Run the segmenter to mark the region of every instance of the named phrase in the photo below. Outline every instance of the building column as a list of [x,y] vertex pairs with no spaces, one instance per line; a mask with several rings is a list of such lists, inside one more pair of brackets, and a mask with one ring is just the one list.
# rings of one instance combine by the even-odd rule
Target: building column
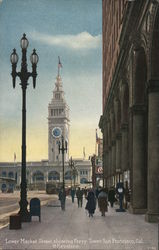
[[108,179],[108,189],[111,185],[111,161],[112,157],[111,146],[111,130],[110,123],[110,119],[108,119],[108,123],[107,130],[108,132],[107,133],[108,139],[107,137],[108,143],[107,142],[108,146],[108,168],[107,170],[108,172],[107,177],[108,175],[107,181]]
[[60,181],[62,184],[63,180],[63,174],[62,169],[59,174],[60,174]]
[[109,151],[108,150],[109,149],[105,150],[104,157],[104,170],[103,168],[104,174],[104,180],[105,184],[104,182],[104,187],[108,187],[108,183],[107,182],[109,174],[109,163],[108,159],[109,157]]
[[[119,175],[120,174],[122,169],[121,166],[121,135],[119,132],[116,137],[116,176],[118,174]],[[118,180],[116,181],[119,181],[119,177]]]
[[108,177],[109,181],[109,188],[111,185],[111,179],[112,171],[111,173],[112,169],[112,150],[110,146],[109,148],[109,173]]
[[104,187],[108,187],[108,183],[109,169],[109,154],[108,139],[108,121],[106,120],[105,124],[104,122],[105,128],[104,126],[103,141],[103,169],[104,183]]
[[119,132],[116,136],[116,170],[115,168],[116,181],[115,186],[117,182],[119,182],[120,177],[119,176],[122,170],[121,161],[121,135]]
[[48,182],[48,171],[45,171],[44,174],[44,181],[45,183]]
[[134,105],[131,110],[132,114],[132,173],[131,171],[132,177],[132,184],[131,182],[132,188],[132,197],[130,211],[133,213],[137,213],[141,214],[146,212],[147,203],[147,199],[146,195],[147,191],[146,186],[147,178],[146,173],[147,169],[146,162],[146,157],[145,153],[146,149],[145,132],[145,110],[143,105]]
[[129,169],[129,156],[128,152],[129,154],[128,145],[128,125],[126,124],[122,124],[121,129],[121,141],[122,139],[121,144],[122,148],[121,149],[121,166],[123,167],[121,167],[123,172]]
[[30,184],[34,183],[33,182],[33,179],[32,178],[33,174],[31,170],[30,169],[30,174],[29,178],[30,180]]
[[21,170],[20,172],[18,168],[17,175],[17,185],[20,186],[21,180]]
[[[115,178],[116,168],[116,145],[115,141],[116,140],[112,141],[112,171],[111,171],[113,178]],[[114,184],[113,182],[112,185]]]
[[159,80],[157,81],[152,81],[152,79],[149,83],[148,105],[148,208],[146,216],[146,220],[149,222],[159,222]]
[[76,177],[76,184],[80,184],[80,171],[77,170],[78,174]]

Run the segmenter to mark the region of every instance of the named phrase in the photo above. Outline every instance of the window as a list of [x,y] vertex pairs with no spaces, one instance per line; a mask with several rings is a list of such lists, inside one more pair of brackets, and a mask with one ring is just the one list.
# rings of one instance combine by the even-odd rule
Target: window
[[60,94],[58,93],[55,94],[55,99],[60,99]]
[[60,180],[60,174],[59,173],[55,171],[51,171],[48,175],[48,180]]
[[58,116],[58,109],[53,109],[53,116]]
[[13,172],[9,172],[8,175],[9,178],[13,178],[14,177],[14,173]]
[[59,109],[59,115],[61,115],[63,113],[64,109]]
[[71,180],[72,178],[72,176],[71,171],[67,171],[65,174],[65,180]]
[[80,181],[81,184],[84,184],[88,182],[89,181],[85,178],[81,178]]
[[7,176],[6,171],[3,171],[2,173],[2,177],[6,177]]
[[44,181],[44,174],[40,171],[36,171],[33,175],[33,179],[34,183],[36,181]]

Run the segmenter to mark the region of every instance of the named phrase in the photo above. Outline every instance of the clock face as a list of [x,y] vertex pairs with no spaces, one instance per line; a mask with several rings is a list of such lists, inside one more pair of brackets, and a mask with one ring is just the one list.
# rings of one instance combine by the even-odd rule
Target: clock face
[[123,193],[123,188],[118,188],[118,193]]
[[52,134],[54,138],[58,138],[62,135],[62,131],[61,128],[57,127],[55,127],[54,129],[53,127]]

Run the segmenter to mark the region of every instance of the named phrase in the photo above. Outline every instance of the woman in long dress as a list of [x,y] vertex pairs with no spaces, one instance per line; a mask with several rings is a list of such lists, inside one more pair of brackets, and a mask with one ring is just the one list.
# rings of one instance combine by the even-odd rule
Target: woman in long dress
[[94,190],[90,190],[87,197],[86,196],[87,202],[85,210],[86,209],[87,209],[89,213],[89,217],[93,217],[94,211],[95,213],[96,205],[96,200],[95,195],[93,191]]
[[98,198],[99,209],[101,213],[101,216],[105,216],[105,212],[109,211],[108,210],[108,199],[107,201],[108,197],[107,194],[106,189],[104,189],[99,193]]

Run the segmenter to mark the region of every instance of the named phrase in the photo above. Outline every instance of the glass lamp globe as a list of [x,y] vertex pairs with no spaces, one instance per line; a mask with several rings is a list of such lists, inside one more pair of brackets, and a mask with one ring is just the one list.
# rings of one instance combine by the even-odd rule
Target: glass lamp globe
[[13,52],[10,57],[10,60],[12,64],[17,64],[18,60],[18,56],[16,52],[16,49],[13,49]]
[[21,48],[23,49],[27,49],[27,48],[29,44],[29,42],[26,37],[26,34],[23,34],[23,36],[20,42]]
[[37,64],[39,59],[38,54],[37,56],[36,51],[34,48],[33,52],[30,57],[30,60],[32,64]]

